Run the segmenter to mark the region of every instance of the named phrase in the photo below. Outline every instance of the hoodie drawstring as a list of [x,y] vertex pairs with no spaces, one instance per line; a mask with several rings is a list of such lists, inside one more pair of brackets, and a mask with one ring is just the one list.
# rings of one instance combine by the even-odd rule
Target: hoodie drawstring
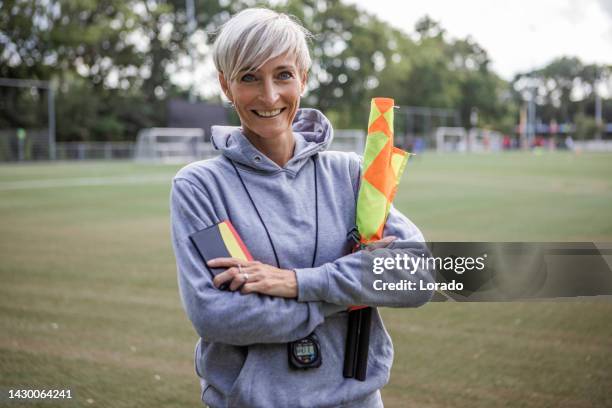
[[[233,160],[227,158],[234,169],[260,221],[265,231],[271,246],[273,252],[277,267],[281,269],[279,258],[270,233],[253,199]],[[315,216],[315,246],[313,255],[311,268],[315,266],[318,249],[319,225],[318,202],[318,188],[317,165],[318,154],[311,156],[313,161],[314,169]]]

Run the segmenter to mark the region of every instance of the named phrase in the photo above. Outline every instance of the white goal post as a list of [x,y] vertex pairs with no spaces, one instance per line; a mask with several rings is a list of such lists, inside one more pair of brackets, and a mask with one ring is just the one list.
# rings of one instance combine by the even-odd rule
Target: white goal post
[[454,151],[463,152],[467,151],[468,141],[467,143],[468,136],[466,130],[462,127],[438,127],[435,132],[436,148],[437,152],[445,152]]
[[190,162],[212,156],[213,146],[204,140],[204,130],[200,128],[157,128],[140,129],[137,138],[134,157],[136,161],[146,161],[170,163]]
[[438,127],[435,132],[436,148],[437,152],[483,152],[498,151],[502,150],[502,143],[503,135],[499,132],[487,129],[473,128],[468,131],[462,127]]
[[[204,131],[200,128],[148,128],[139,131],[135,148],[134,159],[138,161],[172,163],[180,163],[196,161],[216,156],[220,153],[215,150],[211,142],[204,139]],[[342,129],[334,131],[334,137],[329,150],[349,151],[362,154],[365,141],[365,132],[361,130]]]

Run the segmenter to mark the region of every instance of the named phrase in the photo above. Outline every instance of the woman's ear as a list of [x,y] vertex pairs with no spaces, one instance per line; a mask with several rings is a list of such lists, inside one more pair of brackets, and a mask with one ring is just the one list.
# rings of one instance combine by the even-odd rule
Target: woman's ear
[[229,85],[223,73],[222,72],[218,72],[218,79],[221,86],[222,90],[227,98],[229,99],[230,103],[233,103],[233,101],[230,90],[229,89]]

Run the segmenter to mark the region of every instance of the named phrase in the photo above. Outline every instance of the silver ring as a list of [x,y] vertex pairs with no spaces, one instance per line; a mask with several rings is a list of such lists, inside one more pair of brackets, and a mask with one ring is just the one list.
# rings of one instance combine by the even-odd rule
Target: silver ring
[[239,274],[243,277],[243,281],[244,283],[248,282],[249,277],[248,274],[249,273],[243,273],[242,270],[242,265],[238,264],[237,266],[239,271]]

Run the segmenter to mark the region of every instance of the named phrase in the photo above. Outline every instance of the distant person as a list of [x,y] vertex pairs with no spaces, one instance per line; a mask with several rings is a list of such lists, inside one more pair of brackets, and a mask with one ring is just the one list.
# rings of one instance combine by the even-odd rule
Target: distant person
[[537,135],[535,138],[533,147],[535,147],[539,148],[543,146],[544,142],[544,140],[542,136],[541,135]]
[[503,150],[510,150],[512,147],[512,142],[510,136],[509,136],[505,134],[503,135],[502,144]]
[[426,147],[424,139],[421,137],[417,137],[415,138],[414,147],[414,153],[418,155],[424,152]]
[[565,146],[568,150],[573,152],[575,150],[575,146],[574,141],[571,135],[568,134],[565,139]]
[[[368,267],[367,251],[351,252],[354,243],[346,236],[354,227],[361,162],[356,154],[326,151],[332,140],[332,125],[318,109],[299,109],[301,94],[305,91],[310,63],[306,30],[289,16],[264,9],[247,9],[236,15],[224,25],[214,44],[213,57],[222,89],[240,117],[241,127],[212,127],[212,143],[222,154],[214,159],[193,163],[180,170],[174,178],[171,197],[172,239],[177,262],[180,293],[185,310],[200,338],[195,349],[195,368],[201,380],[203,402],[211,407],[382,407],[380,389],[388,382],[393,358],[393,346],[379,314],[374,309],[366,381],[342,377],[347,327],[347,306],[362,303],[358,269]],[[255,260],[246,262],[233,258],[221,258],[204,265],[190,239],[189,235],[229,219]],[[424,238],[416,226],[397,210],[391,209],[380,244],[392,256],[421,256]],[[298,368],[287,348],[301,343],[299,354],[320,348],[321,365]],[[398,306],[416,307],[428,301],[433,293],[427,289],[407,292]],[[406,280],[432,282],[432,276],[418,268],[413,275],[407,274]],[[207,267],[224,269],[213,279]],[[222,284],[229,285],[229,290],[219,290]]]
[[556,138],[554,135],[551,135],[548,140],[548,145],[549,151],[555,151],[557,147],[557,143]]
[[483,133],[483,136],[482,143],[484,151],[487,152],[490,150],[490,138],[488,130]]

